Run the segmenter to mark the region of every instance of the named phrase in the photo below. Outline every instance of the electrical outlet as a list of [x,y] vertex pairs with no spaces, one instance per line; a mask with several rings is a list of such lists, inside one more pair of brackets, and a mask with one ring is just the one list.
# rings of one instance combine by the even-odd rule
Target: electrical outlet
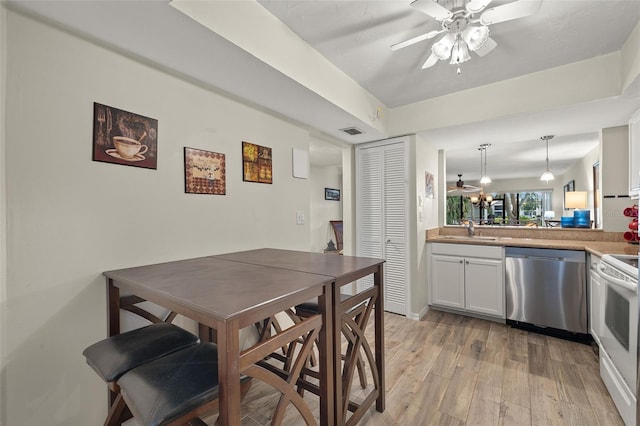
[[304,225],[305,221],[304,211],[296,211],[296,224],[299,225]]

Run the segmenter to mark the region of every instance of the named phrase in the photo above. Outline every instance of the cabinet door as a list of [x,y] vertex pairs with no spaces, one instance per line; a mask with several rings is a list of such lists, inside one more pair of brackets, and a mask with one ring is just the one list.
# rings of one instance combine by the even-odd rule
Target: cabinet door
[[431,270],[431,292],[432,296],[431,300],[432,304],[463,309],[465,305],[464,300],[464,279],[465,275],[464,264],[464,259],[460,257],[436,255],[432,255]]
[[505,317],[504,278],[504,269],[503,262],[499,260],[479,259],[465,259],[465,306],[467,310],[493,316]]

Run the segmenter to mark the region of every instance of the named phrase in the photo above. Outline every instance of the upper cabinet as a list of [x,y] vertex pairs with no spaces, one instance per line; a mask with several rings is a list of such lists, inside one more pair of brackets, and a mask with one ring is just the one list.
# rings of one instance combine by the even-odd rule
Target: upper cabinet
[[637,200],[639,198],[640,190],[640,110],[637,110],[632,116],[629,123],[629,196]]

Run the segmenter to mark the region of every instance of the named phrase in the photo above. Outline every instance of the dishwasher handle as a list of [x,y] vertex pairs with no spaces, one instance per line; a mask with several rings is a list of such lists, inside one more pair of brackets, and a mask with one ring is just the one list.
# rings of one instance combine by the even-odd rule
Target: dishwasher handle
[[521,255],[507,255],[506,258],[516,258],[533,260],[548,261],[576,262],[581,263],[585,262],[581,259],[579,259],[568,257],[563,257],[557,256],[559,257],[543,256]]

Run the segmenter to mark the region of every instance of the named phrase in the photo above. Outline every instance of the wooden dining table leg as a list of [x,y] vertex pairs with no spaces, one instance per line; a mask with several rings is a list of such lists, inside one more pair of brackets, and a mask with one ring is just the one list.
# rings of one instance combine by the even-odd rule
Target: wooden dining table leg
[[220,327],[217,334],[218,346],[218,367],[220,392],[219,393],[219,424],[223,426],[231,425],[236,426],[240,425],[241,416],[240,411],[241,396],[240,387],[239,360],[240,349],[239,344],[239,324],[238,320],[233,319],[226,322],[225,327]]
[[341,291],[340,286],[337,282],[334,282],[331,291],[331,304],[333,309],[332,322],[331,326],[332,330],[331,341],[332,339],[332,351],[331,355],[333,372],[332,370],[334,392],[333,399],[334,409],[333,414],[336,425],[343,425],[343,416],[342,373],[341,334],[343,310],[341,306],[341,299],[340,295]]
[[374,284],[378,289],[378,296],[375,305],[375,352],[376,366],[378,374],[380,387],[379,391],[379,395],[376,401],[376,410],[382,413],[385,409],[385,373],[384,350],[384,311],[383,302],[384,298],[383,277],[383,265],[380,263],[378,270],[374,275]]
[[334,310],[332,284],[324,287],[323,295],[319,299],[319,307],[320,311],[323,315],[323,322],[319,337],[319,355],[320,389],[320,426],[331,426],[336,424],[335,409],[335,402],[336,388],[334,376],[334,353],[339,351],[334,351],[334,342],[332,336]]
[[[106,297],[107,309],[107,336],[110,337],[120,333],[120,292],[119,288],[115,286],[112,279],[107,279],[107,293]],[[108,391],[108,406],[110,411],[114,404],[118,396],[118,394],[110,389]]]

